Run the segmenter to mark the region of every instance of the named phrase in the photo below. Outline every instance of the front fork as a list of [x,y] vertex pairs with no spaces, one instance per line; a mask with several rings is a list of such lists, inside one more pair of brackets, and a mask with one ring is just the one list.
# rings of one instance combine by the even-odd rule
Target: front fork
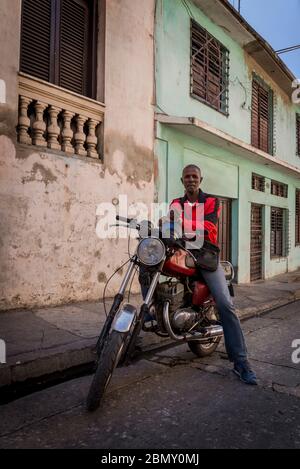
[[165,261],[165,258],[159,266],[157,271],[154,275],[149,288],[143,304],[140,309],[140,312],[137,318],[136,324],[135,324],[126,353],[126,361],[129,361],[135,349],[136,340],[140,333],[145,319],[146,314],[149,313],[149,308],[157,285],[161,274],[161,270]]
[[[100,356],[105,340],[111,328],[114,319],[124,299],[124,295],[128,284],[131,279],[137,260],[137,256],[134,256],[131,260],[128,268],[120,287],[119,291],[115,297],[107,318],[103,327],[96,345],[97,354]],[[133,318],[133,323],[136,321],[128,349],[128,357],[133,352],[135,341],[141,330],[147,312],[157,285],[165,259],[163,259],[151,282],[150,286],[143,304],[137,317],[138,318]]]
[[132,276],[135,266],[137,258],[135,255],[131,260],[126,273],[124,277],[120,287],[119,292],[115,295],[114,300],[107,317],[104,325],[102,329],[96,345],[97,354],[100,356],[105,340],[109,332],[114,318],[119,309],[121,304],[123,301],[126,288]]

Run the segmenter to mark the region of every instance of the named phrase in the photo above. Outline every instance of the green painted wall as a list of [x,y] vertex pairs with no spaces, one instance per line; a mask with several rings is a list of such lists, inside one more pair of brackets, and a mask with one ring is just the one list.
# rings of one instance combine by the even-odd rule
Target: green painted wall
[[[269,278],[283,272],[294,270],[300,265],[300,247],[295,247],[295,190],[300,187],[300,180],[283,174],[264,165],[254,165],[249,161],[222,148],[213,146],[163,125],[158,128],[159,136],[156,147],[157,158],[164,162],[164,176],[161,181],[160,188],[160,200],[171,200],[183,193],[183,188],[180,178],[183,167],[189,163],[194,163],[200,166],[204,179],[201,186],[204,191],[222,197],[228,197],[233,199],[232,216],[232,262],[238,270],[238,279],[241,284],[250,281],[250,225],[251,203],[263,205],[263,223],[265,236],[263,241],[264,259],[264,277]],[[291,248],[289,256],[278,259],[270,259],[270,213],[271,207],[277,207],[288,209],[290,214],[289,235]],[[271,179],[288,184],[289,188],[288,199],[270,195]],[[251,188],[253,172],[266,177],[266,192],[255,191]]]
[[[263,224],[264,230],[263,251],[263,274],[266,279],[280,273],[293,270],[300,266],[300,247],[295,247],[295,189],[300,187],[300,179],[287,176],[264,165],[255,164],[229,152],[225,148],[215,147],[162,124],[157,124],[156,156],[158,160],[159,177],[157,181],[157,198],[161,201],[168,201],[184,192],[180,179],[183,167],[189,163],[196,163],[201,167],[204,178],[202,189],[206,192],[232,199],[232,262],[237,269],[239,283],[250,282],[250,225],[251,203],[261,204],[263,208]],[[158,0],[156,16],[156,86],[157,111],[171,116],[186,117],[196,117],[221,130],[247,143],[251,142],[251,105],[252,71],[262,76],[275,92],[274,116],[275,156],[300,168],[300,159],[296,154],[296,128],[295,113],[300,111],[300,106],[292,105],[290,97],[286,96],[257,65],[247,58],[242,48],[229,37],[223,29],[212,22],[192,3],[187,1],[193,17],[197,21],[229,49],[230,55],[229,117],[190,97],[190,16],[182,0]],[[290,256],[277,259],[270,259],[270,212],[272,206],[288,209],[290,214]],[[271,179],[290,185],[288,199],[277,197],[270,194]],[[266,177],[266,193],[251,190],[251,180],[253,172]]]
[[[229,104],[229,116],[227,117],[195,99],[190,96],[190,16],[182,0],[158,0],[156,15],[156,95],[158,112],[163,112],[169,115],[184,117],[196,117],[225,132],[247,143],[251,143],[251,109],[252,71],[261,76],[260,67],[255,65],[245,53],[241,46],[228,36],[224,30],[209,19],[193,3],[186,0],[194,19],[222,43],[230,51]],[[265,80],[275,93],[275,155],[292,164],[300,167],[300,159],[296,154],[296,128],[295,113],[300,111],[300,106],[293,105],[291,99],[293,88],[290,96],[283,94],[268,76],[263,75]]]

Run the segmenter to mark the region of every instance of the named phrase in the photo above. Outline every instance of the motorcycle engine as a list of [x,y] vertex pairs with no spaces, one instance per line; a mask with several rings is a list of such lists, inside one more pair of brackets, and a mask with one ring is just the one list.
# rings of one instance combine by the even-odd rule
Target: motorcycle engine
[[[184,299],[185,294],[184,285],[177,281],[168,281],[162,283],[158,285],[156,292],[158,302],[162,305],[165,301],[169,301],[169,308],[170,322],[173,329],[182,332],[186,332],[191,329],[193,325],[197,323],[199,319],[199,315],[193,308],[189,307],[184,307]],[[164,328],[162,321],[158,320],[162,329]]]
[[196,312],[191,308],[182,308],[175,311],[171,318],[171,324],[173,329],[181,331],[187,331],[189,330],[198,322],[199,314]]

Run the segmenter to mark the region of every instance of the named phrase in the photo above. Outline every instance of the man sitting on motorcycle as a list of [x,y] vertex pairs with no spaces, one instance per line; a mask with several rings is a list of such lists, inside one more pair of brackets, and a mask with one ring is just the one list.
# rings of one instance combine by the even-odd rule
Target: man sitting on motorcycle
[[[247,384],[256,385],[257,381],[255,373],[253,372],[247,359],[247,350],[244,337],[239,320],[235,312],[235,308],[232,301],[227,284],[223,269],[219,261],[217,270],[213,271],[206,270],[202,268],[198,268],[212,295],[216,304],[220,317],[224,332],[225,344],[229,359],[234,365],[233,372],[238,375],[241,380]],[[193,219],[200,213],[196,209],[198,204],[202,204],[202,212],[204,216],[204,239],[217,246],[217,224],[220,213],[220,208],[219,201],[216,197],[206,194],[200,189],[200,185],[203,179],[200,168],[195,165],[188,165],[183,170],[181,181],[184,185],[185,191],[184,197],[173,200],[170,206],[170,212],[175,212],[182,222],[182,231],[185,232],[186,226],[192,226],[194,231],[197,223],[203,224],[203,220],[192,219],[186,219],[186,214],[192,214]],[[140,279],[143,295],[146,291],[143,279],[143,272],[141,270]],[[185,209],[186,203],[188,210]]]

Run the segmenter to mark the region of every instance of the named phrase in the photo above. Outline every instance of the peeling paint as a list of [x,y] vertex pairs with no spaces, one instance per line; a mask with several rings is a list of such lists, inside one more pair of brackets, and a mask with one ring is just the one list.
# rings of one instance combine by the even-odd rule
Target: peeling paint
[[[115,154],[121,150],[126,156],[123,161],[123,167],[122,169],[129,183],[134,184],[138,187],[139,182],[143,181],[150,183],[153,175],[154,167],[154,154],[153,150],[141,145],[136,144],[135,140],[130,136],[123,135],[115,131],[111,131],[106,135],[105,142],[105,151],[107,155],[111,155]],[[110,163],[106,163],[108,171],[111,175],[118,174],[118,171]],[[110,161],[109,156],[106,161]]]
[[14,109],[13,111],[10,106],[6,104],[2,104],[0,108],[0,135],[5,135],[8,137],[15,143],[17,138],[16,128],[17,120],[18,122],[17,113]]
[[[45,168],[44,166],[38,163],[34,163],[34,164],[31,171],[31,176],[25,177],[22,178],[22,184],[35,181],[42,182],[47,186],[48,184],[56,181],[57,177],[53,175],[53,174],[50,169]],[[40,179],[38,176],[37,178],[39,172],[40,174]]]

